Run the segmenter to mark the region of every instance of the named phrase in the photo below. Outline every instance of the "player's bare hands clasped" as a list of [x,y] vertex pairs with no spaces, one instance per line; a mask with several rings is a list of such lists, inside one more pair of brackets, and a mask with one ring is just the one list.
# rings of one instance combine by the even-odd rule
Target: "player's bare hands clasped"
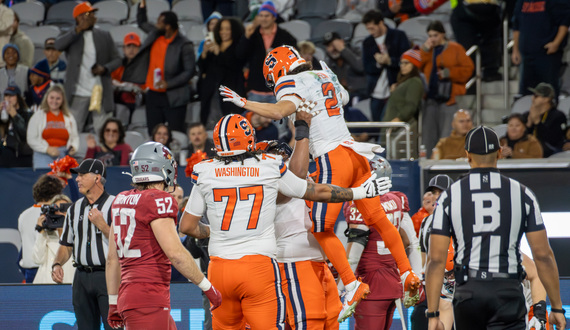
[[245,106],[247,102],[246,98],[242,97],[238,94],[226,86],[220,85],[219,90],[224,102],[231,102],[237,106],[241,108],[245,107]]

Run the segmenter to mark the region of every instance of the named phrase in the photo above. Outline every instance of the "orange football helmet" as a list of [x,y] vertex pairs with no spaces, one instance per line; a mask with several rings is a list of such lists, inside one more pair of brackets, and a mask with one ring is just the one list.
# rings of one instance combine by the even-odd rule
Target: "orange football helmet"
[[277,80],[302,64],[306,62],[295,48],[287,45],[283,45],[274,49],[268,53],[264,61],[263,74],[268,88],[273,89]]
[[242,154],[249,151],[255,151],[255,132],[248,120],[243,116],[236,114],[223,116],[216,125],[213,134],[213,138],[217,154],[220,156],[232,156]]

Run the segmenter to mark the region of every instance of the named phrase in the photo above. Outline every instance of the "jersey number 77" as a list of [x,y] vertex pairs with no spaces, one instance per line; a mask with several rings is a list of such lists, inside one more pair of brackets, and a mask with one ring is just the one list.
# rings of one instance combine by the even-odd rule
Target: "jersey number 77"
[[226,198],[226,204],[224,214],[221,225],[221,231],[227,231],[230,229],[237,203],[247,201],[253,198],[252,209],[251,207],[247,229],[249,230],[257,228],[261,207],[263,202],[263,186],[259,185],[253,186],[235,188],[219,188],[213,189],[214,202],[218,202],[223,203]]

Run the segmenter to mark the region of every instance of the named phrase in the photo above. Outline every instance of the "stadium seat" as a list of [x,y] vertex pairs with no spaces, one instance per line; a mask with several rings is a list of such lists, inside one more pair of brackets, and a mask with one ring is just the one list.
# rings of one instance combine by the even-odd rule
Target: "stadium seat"
[[186,115],[185,120],[185,124],[189,124],[200,121],[200,104],[199,100],[194,102],[189,103],[188,102]]
[[201,25],[193,25],[186,29],[186,37],[191,41],[192,41],[195,46],[195,50],[197,50],[198,46],[202,40],[204,40],[205,36],[204,31],[204,27]]
[[358,103],[354,104],[353,103],[353,107],[359,110],[370,120],[372,119],[371,114],[370,105],[371,99],[367,98],[369,99],[360,100]]
[[121,23],[128,18],[129,10],[127,3],[125,1],[111,0],[104,0],[94,4],[93,7],[98,9],[97,14],[97,23],[108,23],[116,25]]
[[547,158],[550,158],[548,159],[556,158],[560,159],[561,158],[569,158],[570,160],[570,151],[563,151],[554,154]]
[[389,18],[384,18],[384,20],[383,20],[385,25],[393,29],[397,28],[397,26],[394,20],[393,20]]
[[506,136],[507,130],[507,124],[501,124],[493,127],[492,128],[496,133],[499,138]]
[[186,149],[187,148],[189,143],[187,135],[181,132],[172,130],[172,139],[173,141],[177,141],[180,147],[180,150]]
[[[412,43],[418,45],[422,45],[427,39],[427,34],[426,29],[433,19],[428,16],[417,16],[409,19],[401,23],[397,28],[404,31]],[[453,31],[449,22],[442,22],[446,31],[446,35],[449,40],[454,40]]]
[[36,26],[44,20],[45,16],[45,7],[43,3],[38,1],[32,1],[28,2],[22,2],[14,4],[11,8],[17,13],[20,19],[20,24],[23,25]]
[[145,137],[140,133],[135,131],[126,131],[125,134],[125,143],[129,144],[133,150],[135,149],[146,141]]
[[307,18],[317,17],[325,19],[332,18],[335,14],[337,5],[337,1],[325,0],[313,0],[309,1],[296,1],[295,8],[297,13],[296,17],[300,19]]
[[56,25],[63,29],[68,29],[75,25],[75,20],[73,17],[73,10],[78,3],[74,1],[63,1],[54,4],[48,9],[45,21],[44,22],[45,25]]
[[172,8],[173,12],[177,13],[179,21],[193,21],[201,25],[203,23],[203,19],[202,14],[200,0],[183,0],[175,3]]
[[133,113],[131,118],[131,122],[129,126],[129,130],[135,130],[138,128],[143,128],[146,130],[147,126],[146,113],[146,109],[143,105],[142,107],[137,107]]
[[511,113],[521,113],[521,114],[529,110],[532,103],[532,95],[527,95],[520,98],[514,102],[513,107],[512,105]]
[[299,41],[309,40],[311,37],[311,27],[309,23],[305,21],[301,20],[293,20],[279,24],[279,27],[287,31],[292,35]]
[[60,30],[57,26],[49,25],[43,25],[45,26],[40,26],[28,29],[26,33],[33,42],[35,47],[43,48],[46,39],[52,37],[56,37],[60,34]]
[[570,117],[570,97],[567,97],[559,101],[557,108],[565,114],[567,118]]
[[88,136],[93,133],[83,132],[79,134],[79,147],[77,151],[74,156],[78,161],[79,162],[81,162],[85,157],[87,149],[87,136]]
[[[164,0],[146,0],[147,10],[147,17],[149,23],[154,24],[159,16],[161,12],[170,10],[170,6],[168,2]],[[130,11],[129,20],[128,18],[128,23],[136,23],[136,19],[138,7],[138,3],[131,6]]]
[[131,32],[134,32],[138,34],[141,39],[142,43],[146,37],[146,33],[144,32],[139,28],[135,25],[120,25],[112,28],[109,31],[113,39],[116,46],[118,46],[122,47],[125,35]]
[[353,26],[348,20],[340,19],[334,19],[332,20],[326,20],[319,24],[316,28],[312,30],[311,39],[315,42],[322,42],[324,35],[328,32],[336,31],[346,42],[352,38],[353,30]]
[[325,61],[326,57],[326,52],[320,47],[316,47],[314,56],[317,60],[321,61]]

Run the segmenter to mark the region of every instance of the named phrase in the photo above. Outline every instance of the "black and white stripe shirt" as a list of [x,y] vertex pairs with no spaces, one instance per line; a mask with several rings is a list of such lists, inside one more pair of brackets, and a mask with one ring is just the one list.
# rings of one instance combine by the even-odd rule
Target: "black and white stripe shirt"
[[90,267],[105,265],[108,248],[108,238],[88,219],[88,215],[91,209],[97,208],[103,215],[108,225],[112,225],[111,208],[115,196],[103,192],[99,199],[92,204],[84,197],[76,201],[68,210],[60,239],[60,244],[66,246],[72,246],[74,259],[77,265]]
[[520,248],[520,241],[523,233],[536,231],[545,229],[537,200],[531,190],[515,180],[501,175],[496,168],[477,168],[471,170],[469,175],[453,184],[449,189],[443,192],[434,211],[431,233],[447,236],[453,236],[455,251],[455,264],[459,266],[465,266],[471,269],[497,273],[519,274],[522,272]]

